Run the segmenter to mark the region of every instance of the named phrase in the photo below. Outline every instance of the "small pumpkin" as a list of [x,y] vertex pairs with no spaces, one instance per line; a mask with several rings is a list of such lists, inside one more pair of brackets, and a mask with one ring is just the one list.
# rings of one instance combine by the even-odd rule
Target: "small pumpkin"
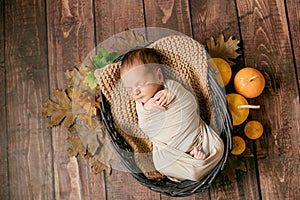
[[233,122],[233,126],[237,126],[243,123],[247,118],[249,114],[249,109],[258,109],[261,107],[258,105],[249,105],[248,102],[242,95],[234,93],[231,93],[226,95],[226,98],[228,102],[229,109],[231,113]]
[[250,121],[245,125],[244,130],[245,135],[250,139],[255,140],[261,137],[263,133],[264,129],[262,124],[259,122],[255,120],[252,120]]
[[265,86],[265,81],[264,77],[261,73],[261,72],[256,69],[250,67],[246,67],[237,72],[237,73],[234,79],[234,85],[236,92],[242,95],[247,98],[254,98],[260,95],[262,92]]
[[229,63],[223,59],[221,58],[212,58],[208,60],[208,63],[214,74],[217,79],[218,84],[222,87],[225,87],[230,81],[232,75],[232,71]]
[[244,139],[242,137],[238,136],[233,136],[232,139],[232,149],[231,153],[234,155],[239,155],[243,153],[245,151],[246,147],[246,143]]

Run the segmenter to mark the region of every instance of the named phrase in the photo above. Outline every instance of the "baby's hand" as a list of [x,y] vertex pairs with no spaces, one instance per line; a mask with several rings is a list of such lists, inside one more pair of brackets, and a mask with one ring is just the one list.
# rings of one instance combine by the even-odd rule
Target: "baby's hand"
[[194,158],[198,160],[201,160],[199,159],[204,160],[206,159],[206,155],[200,150],[199,149],[198,147],[194,147]]
[[156,100],[153,98],[149,99],[144,105],[144,109],[147,110],[157,110],[162,111],[167,109],[163,106],[157,104],[157,100]]
[[165,89],[161,90],[155,94],[153,98],[156,100],[156,104],[162,106],[164,106],[165,108],[168,99],[167,94],[168,96],[168,90],[166,87]]

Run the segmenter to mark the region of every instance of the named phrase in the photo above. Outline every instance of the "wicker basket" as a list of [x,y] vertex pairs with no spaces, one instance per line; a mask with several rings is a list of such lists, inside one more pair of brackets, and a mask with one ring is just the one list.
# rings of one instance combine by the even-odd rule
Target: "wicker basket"
[[[125,167],[138,182],[152,190],[166,195],[179,197],[186,196],[201,192],[208,188],[212,183],[217,175],[224,167],[227,157],[232,145],[231,136],[232,128],[231,117],[228,110],[225,94],[218,84],[212,72],[207,65],[207,56],[204,47],[194,40],[186,36],[168,36],[146,46],[155,49],[161,57],[162,62],[171,66],[177,74],[171,73],[170,77],[174,78],[182,82],[183,80],[187,82],[186,84],[194,90],[195,95],[202,106],[200,106],[200,115],[220,136],[224,143],[224,153],[222,159],[208,175],[199,181],[190,181],[174,182],[162,176],[152,177],[146,173],[142,163],[143,159],[138,160],[135,154],[138,152],[145,152],[144,148],[151,151],[151,144],[147,138],[141,142],[141,139],[135,139],[131,136],[127,137],[126,133],[120,129],[119,125],[116,126],[116,117],[124,118],[128,118],[133,124],[137,124],[137,118],[132,101],[121,99],[127,108],[131,109],[132,114],[128,117],[120,116],[122,112],[116,110],[116,106],[111,104],[113,97],[110,92],[116,87],[119,76],[119,62],[122,57],[113,64],[106,67],[107,69],[101,71],[98,77],[101,90],[100,114],[100,118],[110,138],[113,147],[116,153]],[[151,163],[151,159],[146,161]]]

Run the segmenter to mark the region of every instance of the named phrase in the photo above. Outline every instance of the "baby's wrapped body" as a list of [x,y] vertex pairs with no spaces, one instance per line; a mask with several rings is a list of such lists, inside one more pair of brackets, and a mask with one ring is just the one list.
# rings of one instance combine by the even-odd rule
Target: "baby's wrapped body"
[[[197,102],[192,93],[185,89],[182,85],[175,81],[166,79],[165,84],[169,91],[168,95],[167,110],[163,111],[158,111],[154,110],[148,111],[143,108],[142,104],[137,102],[136,106],[140,127],[144,133],[148,135],[153,144],[153,161],[157,170],[171,179],[176,181],[187,180],[191,180],[198,181],[210,172],[217,164],[221,159],[223,155],[224,147],[222,140],[200,117],[197,110]],[[206,156],[205,160],[194,159],[193,150],[195,146],[199,148]]]

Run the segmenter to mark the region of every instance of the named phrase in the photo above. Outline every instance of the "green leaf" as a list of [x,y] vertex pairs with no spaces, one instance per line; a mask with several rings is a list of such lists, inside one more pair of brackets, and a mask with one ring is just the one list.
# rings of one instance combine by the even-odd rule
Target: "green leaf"
[[108,53],[104,48],[100,48],[102,49],[99,49],[96,56],[92,58],[93,63],[95,64],[96,68],[101,68],[107,65],[112,63],[117,57],[117,54],[115,52],[111,53]]
[[94,72],[88,72],[84,80],[85,83],[89,85],[88,86],[92,89],[93,89],[97,86],[98,82],[98,81],[94,75]]

